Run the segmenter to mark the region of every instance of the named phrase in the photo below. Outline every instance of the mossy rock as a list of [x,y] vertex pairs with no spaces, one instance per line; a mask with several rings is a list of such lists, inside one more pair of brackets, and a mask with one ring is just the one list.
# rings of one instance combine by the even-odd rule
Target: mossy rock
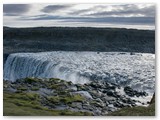
[[107,115],[112,116],[155,116],[155,92],[154,94],[151,101],[149,106],[147,107],[141,106],[131,107],[133,108],[129,107],[123,108],[117,111],[113,112]]
[[67,81],[68,85],[72,85],[74,84],[70,81]]
[[60,78],[50,78],[49,81],[49,83],[54,84],[61,84],[59,83],[63,84],[65,84],[63,83],[67,84],[67,81],[59,79]]
[[81,115],[86,116],[92,116],[93,114],[88,112],[84,112],[80,111],[81,112],[76,112],[65,110],[64,109],[61,113],[62,116],[83,116]]
[[37,91],[41,88],[33,86],[31,89],[33,91]]
[[59,88],[59,84],[55,84],[48,86],[50,89],[58,89]]
[[4,93],[4,98],[6,102],[9,101],[14,104],[18,106],[20,106],[27,107],[25,106],[35,108],[40,108],[39,101],[40,103],[40,98],[38,94],[34,93]]
[[66,83],[57,83],[49,85],[49,88],[52,89],[53,89],[61,91],[62,90],[67,89],[67,87]]
[[58,78],[51,78],[50,77],[49,82],[60,82],[60,79]]
[[156,103],[155,102],[155,93],[154,93],[152,98],[150,102],[150,104]]
[[39,95],[38,95],[34,93],[12,93],[4,92],[3,97],[4,102],[3,103],[3,115],[6,116],[63,116],[81,116],[92,115],[92,113],[86,112],[80,112],[82,111],[77,112],[68,110],[52,110],[45,107],[40,104],[40,99]]
[[23,93],[16,93],[10,94],[9,98],[13,99],[11,98],[15,99],[28,100],[28,101],[39,100],[40,98],[39,94],[35,93],[27,93],[21,92]]
[[69,94],[69,91],[65,90],[61,90],[63,91],[57,91],[58,95],[64,95],[62,96],[67,95]]
[[17,90],[22,91],[27,91],[29,89],[27,87],[21,86],[22,87],[18,87]]
[[109,114],[107,115],[110,116],[155,116],[155,104],[152,104],[147,107],[140,106],[134,107],[130,108],[132,107],[121,108],[123,109],[116,111]]
[[40,80],[36,78],[26,78],[24,79],[25,83],[33,84],[31,83],[34,83],[41,81]]
[[85,98],[78,94],[74,95],[70,95],[58,96],[54,96],[48,97],[48,99],[51,103],[56,104],[60,104],[61,103],[65,104],[69,104],[73,102],[80,102],[84,101]]
[[86,90],[84,86],[80,84],[77,84],[76,86],[78,91],[85,90]]
[[99,107],[103,107],[100,103],[94,100],[90,101],[90,104],[93,106]]

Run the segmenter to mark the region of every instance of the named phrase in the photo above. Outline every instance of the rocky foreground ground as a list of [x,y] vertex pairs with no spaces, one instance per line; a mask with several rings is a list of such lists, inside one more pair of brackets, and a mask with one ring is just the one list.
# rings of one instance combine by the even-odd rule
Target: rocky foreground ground
[[[24,78],[26,79],[21,79],[14,82],[4,80],[3,96],[4,100],[4,116],[15,116],[32,115],[37,116],[41,115],[44,116],[61,115],[90,116],[95,115],[93,116],[116,115],[126,115],[123,110],[132,111],[131,113],[134,113],[133,109],[136,108],[135,111],[141,110],[143,111],[149,108],[143,107],[139,107],[141,108],[135,107],[139,104],[145,104],[137,100],[131,99],[134,97],[138,97],[147,96],[147,92],[139,92],[134,90],[129,87],[121,88],[120,86],[103,81],[93,81],[89,83],[83,85],[79,84],[74,84],[71,82],[66,81],[54,78],[47,79],[29,78]],[[150,111],[145,115],[154,115],[155,111],[154,104]],[[140,115],[138,114],[128,114],[131,115]],[[121,111],[117,113],[113,111]]]

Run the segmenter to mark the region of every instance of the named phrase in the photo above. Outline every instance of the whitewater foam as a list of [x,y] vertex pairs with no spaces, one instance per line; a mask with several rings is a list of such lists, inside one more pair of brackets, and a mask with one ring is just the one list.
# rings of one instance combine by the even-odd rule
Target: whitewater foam
[[30,53],[20,53],[10,54],[4,66],[4,79],[14,81],[17,79],[29,77],[48,78],[58,78],[70,81],[74,83],[79,83],[83,84],[92,80],[105,80],[109,82],[118,84],[123,85],[128,85],[135,89],[149,91],[152,93],[154,92],[155,72],[155,55],[153,54],[141,53],[137,53],[133,55],[129,53],[109,52],[68,52],[57,51],[53,52]]

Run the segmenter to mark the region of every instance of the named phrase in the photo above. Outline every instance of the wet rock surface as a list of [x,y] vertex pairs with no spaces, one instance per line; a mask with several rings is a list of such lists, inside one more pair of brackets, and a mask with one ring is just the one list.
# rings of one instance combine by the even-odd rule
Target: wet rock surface
[[[87,83],[83,85],[79,84],[74,84],[71,82],[66,81],[54,78],[47,79],[29,78],[24,78],[26,79],[21,79],[14,82],[4,80],[4,91],[15,93],[34,93],[39,94],[40,98],[41,105],[46,107],[49,109],[79,111],[92,113],[90,114],[95,115],[106,115],[111,112],[118,110],[125,107],[132,107],[138,105],[135,103],[139,103],[144,104],[137,100],[132,99],[132,98],[137,97],[143,97],[147,96],[147,92],[136,91],[129,87],[128,86],[123,88],[117,85],[113,84],[103,81],[92,81],[91,83]],[[123,94],[121,93],[123,90]]]

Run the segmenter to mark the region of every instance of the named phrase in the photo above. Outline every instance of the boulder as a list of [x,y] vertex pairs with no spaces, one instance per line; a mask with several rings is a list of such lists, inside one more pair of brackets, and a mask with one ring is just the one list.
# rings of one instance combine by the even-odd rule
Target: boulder
[[76,92],[72,92],[72,94],[80,94],[82,96],[86,98],[93,99],[89,92],[87,91],[78,91]]

